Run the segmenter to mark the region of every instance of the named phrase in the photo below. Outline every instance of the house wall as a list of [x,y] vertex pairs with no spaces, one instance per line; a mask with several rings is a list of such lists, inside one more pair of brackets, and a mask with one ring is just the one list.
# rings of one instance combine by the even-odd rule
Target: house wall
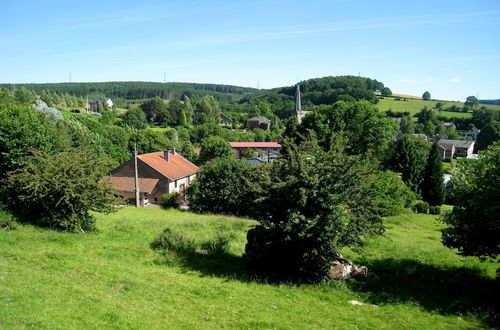
[[181,185],[184,184],[186,190],[192,181],[196,178],[196,174],[195,174],[188,177],[183,178],[173,181],[169,182],[168,191],[169,193],[176,192],[181,192],[180,189]]

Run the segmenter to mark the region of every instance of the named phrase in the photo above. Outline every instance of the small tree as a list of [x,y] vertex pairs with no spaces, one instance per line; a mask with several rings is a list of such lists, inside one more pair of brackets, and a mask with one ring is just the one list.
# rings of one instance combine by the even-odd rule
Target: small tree
[[123,119],[121,123],[124,126],[129,126],[136,129],[143,129],[147,127],[147,123],[145,114],[144,113],[141,109],[135,108],[130,110],[129,110],[123,115]]
[[388,87],[384,87],[381,91],[381,95],[384,96],[391,96],[392,94],[392,92]]
[[401,118],[400,129],[400,133],[403,134],[413,134],[414,132],[415,126],[410,116],[406,116],[406,115]]
[[431,94],[427,91],[425,91],[422,96],[422,99],[426,100],[430,100],[431,98]]
[[478,98],[474,96],[469,96],[464,103],[464,106],[467,107],[474,108],[480,105]]
[[213,136],[204,140],[201,146],[201,152],[200,150],[199,160],[200,164],[204,164],[209,161],[216,158],[229,158],[233,156],[233,152],[231,147],[228,142],[227,142],[222,138],[217,136]]
[[445,195],[445,190],[443,181],[443,177],[442,156],[440,152],[440,148],[435,142],[431,148],[428,158],[426,166],[424,170],[423,180],[421,184],[421,190],[422,196],[424,201],[428,202],[432,206],[439,206],[443,204]]
[[70,231],[82,231],[94,229],[95,218],[89,213],[93,211],[107,213],[114,212],[119,201],[115,196],[115,191],[104,182],[99,181],[109,166],[109,161],[93,158],[91,153],[80,150],[70,152],[64,152],[56,155],[52,155],[34,151],[33,161],[23,168],[10,173],[8,179],[8,184],[17,188],[19,201],[16,203],[14,211],[18,212],[26,219],[35,224],[52,228]]
[[478,160],[459,162],[452,179],[452,197],[456,202],[453,210],[444,217],[443,221],[451,227],[444,229],[442,238],[444,245],[453,248],[457,248],[460,255],[496,258],[500,253],[500,222],[498,217],[500,213],[500,204],[498,200],[500,193],[500,142],[497,142],[481,153]]
[[262,199],[261,206],[262,214],[257,216],[260,224],[248,232],[245,255],[250,265],[289,278],[296,278],[304,281],[317,282],[329,277],[331,262],[337,258],[340,247],[360,245],[364,238],[383,233],[382,222],[377,213],[378,207],[376,198],[365,198],[377,193],[372,176],[375,172],[375,166],[358,156],[349,156],[344,153],[343,146],[346,142],[337,138],[327,152],[322,151],[313,141],[304,143],[299,147],[286,143],[282,158],[273,164],[271,177],[273,181],[267,193]]
[[479,134],[477,138],[476,145],[478,151],[485,150],[489,146],[499,140],[500,140],[500,121],[493,120],[492,122],[484,127]]

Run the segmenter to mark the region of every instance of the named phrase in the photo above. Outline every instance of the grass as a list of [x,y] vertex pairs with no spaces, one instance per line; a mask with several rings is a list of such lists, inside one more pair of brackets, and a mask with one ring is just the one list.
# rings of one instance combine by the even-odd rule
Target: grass
[[[450,118],[454,117],[463,118],[469,118],[472,116],[472,112],[467,113],[455,112],[446,111],[447,108],[453,105],[463,107],[463,103],[457,102],[443,101],[431,100],[427,101],[422,99],[415,99],[407,98],[405,102],[403,99],[398,101],[396,98],[384,97],[383,99],[379,97],[379,102],[376,106],[382,111],[386,111],[390,109],[397,112],[409,112],[412,116],[417,113],[425,107],[432,108],[439,102],[443,104],[443,111],[439,112],[439,116],[447,117]],[[485,107],[488,109],[496,110],[500,110],[500,106],[496,105],[480,105]]]
[[[376,272],[380,279],[363,282],[352,280],[328,284],[304,285],[256,281],[252,272],[246,269],[241,256],[244,249],[246,230],[256,222],[232,217],[196,215],[186,212],[127,208],[111,215],[97,215],[98,232],[83,234],[60,233],[25,225],[9,231],[0,230],[0,328],[278,328],[283,329],[316,328],[474,328],[494,326],[495,275],[497,264],[491,262],[481,263],[475,259],[460,257],[440,244],[440,231],[443,227],[433,216],[410,214],[387,218],[387,234],[370,242],[362,254],[346,249],[344,254],[358,263],[367,265]],[[169,263],[150,249],[149,244],[165,227],[182,232],[202,244],[220,232],[231,234],[232,238],[229,253],[220,256],[198,255]],[[360,301],[365,305],[351,305],[350,300]]]

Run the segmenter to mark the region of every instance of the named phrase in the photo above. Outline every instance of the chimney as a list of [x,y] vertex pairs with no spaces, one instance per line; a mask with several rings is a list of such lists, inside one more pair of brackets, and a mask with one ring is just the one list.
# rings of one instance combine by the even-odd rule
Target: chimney
[[169,157],[170,153],[170,152],[171,151],[168,150],[164,151],[164,158],[167,162],[170,161],[170,155]]

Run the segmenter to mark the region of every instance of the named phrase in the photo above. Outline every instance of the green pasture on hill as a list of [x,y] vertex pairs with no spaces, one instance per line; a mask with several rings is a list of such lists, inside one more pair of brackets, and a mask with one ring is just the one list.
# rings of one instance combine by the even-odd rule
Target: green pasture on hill
[[[401,98],[399,101],[395,98],[387,97],[379,98],[379,102],[376,106],[382,111],[386,111],[390,109],[396,112],[410,112],[411,116],[417,113],[425,107],[431,108],[435,108],[436,104],[439,102],[443,104],[442,109],[444,110],[439,112],[439,116],[450,117],[467,118],[472,116],[471,112],[467,113],[455,112],[446,111],[446,109],[454,105],[459,107],[463,107],[463,103],[457,102],[444,101],[430,100],[429,101],[418,99],[407,99]],[[500,110],[500,106],[496,105],[480,105],[485,107],[488,109],[496,110]]]
[[[58,232],[25,225],[10,231],[0,230],[0,329],[46,328],[133,328],[137,329],[178,328],[274,328],[287,329],[310,328],[361,328],[450,329],[492,327],[496,326],[495,303],[498,298],[498,283],[495,279],[497,264],[459,256],[440,244],[440,231],[443,227],[434,216],[407,214],[386,219],[387,231],[385,235],[369,242],[362,253],[346,249],[343,254],[357,263],[366,265],[378,275],[379,279],[360,282],[353,280],[313,285],[266,282],[247,269],[242,259],[246,232],[256,222],[237,218],[148,208],[144,209],[125,208],[112,215],[97,215],[97,232],[78,234]],[[201,243],[214,238],[217,232],[229,233],[232,238],[229,254],[212,256],[200,253],[190,257],[167,261],[149,248],[149,244],[166,227],[182,232]],[[363,305],[354,305],[349,301],[357,301]]]

